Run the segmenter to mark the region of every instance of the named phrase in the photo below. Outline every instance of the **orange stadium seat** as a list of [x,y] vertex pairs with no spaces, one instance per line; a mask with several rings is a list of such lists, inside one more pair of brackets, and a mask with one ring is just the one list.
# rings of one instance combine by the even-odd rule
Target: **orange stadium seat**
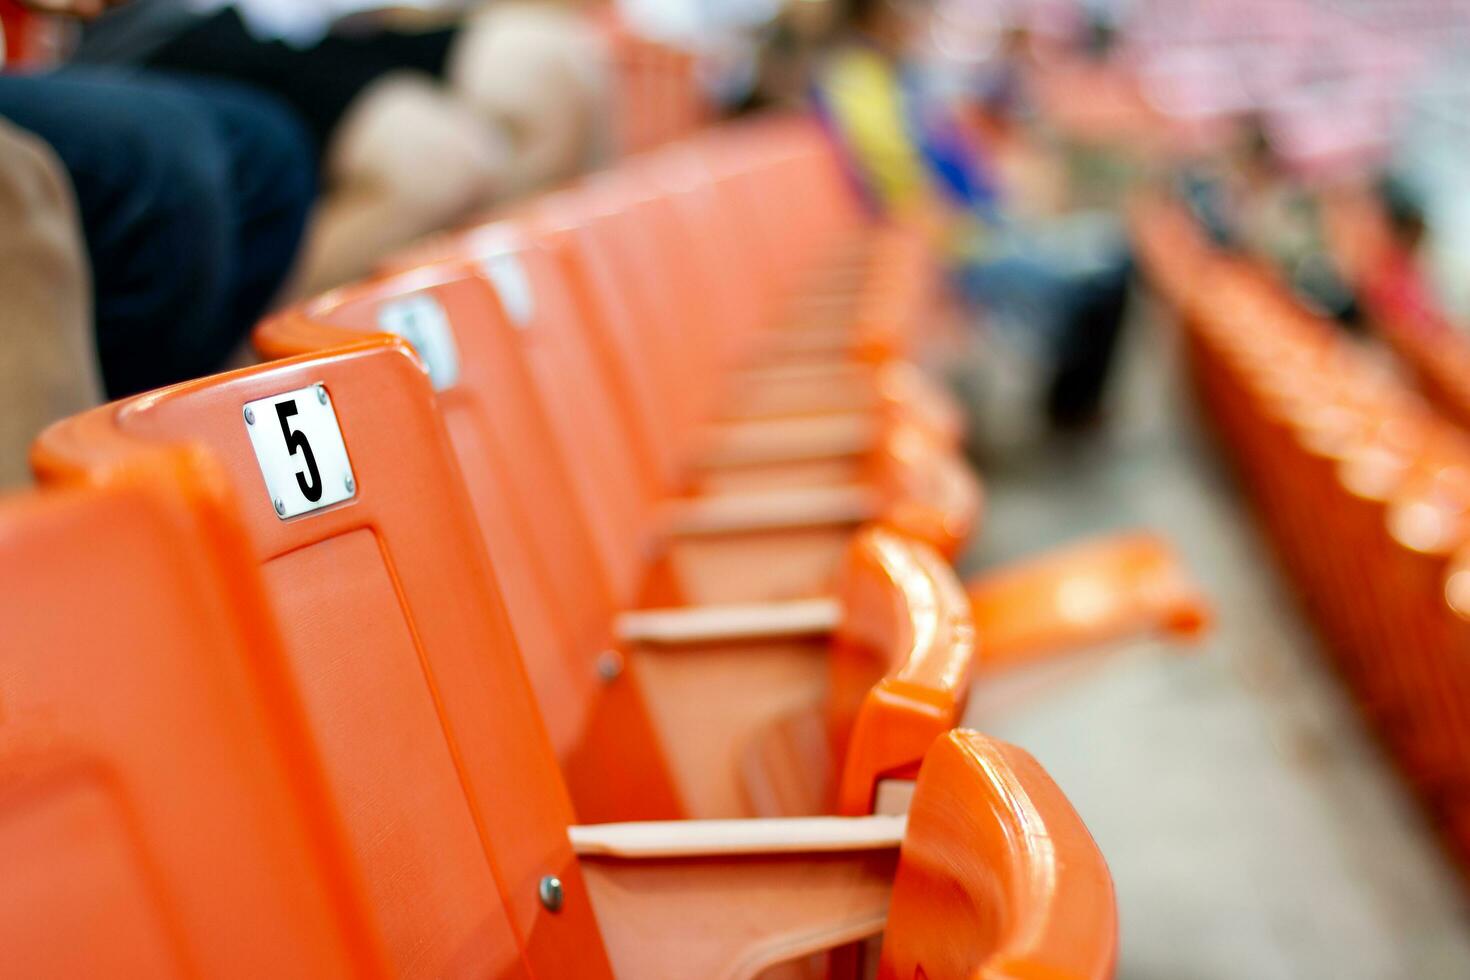
[[216,475],[186,453],[161,449],[143,454],[104,486],[22,496],[0,503],[0,618],[5,622],[4,667],[0,677],[0,855],[0,937],[7,974],[31,977],[380,976],[375,937],[360,915],[346,855],[332,844],[336,824],[297,703],[278,688],[288,666],[245,545],[219,501]]
[[[772,599],[823,591],[854,527],[872,519],[923,538],[950,555],[967,537],[978,506],[978,487],[961,459],[907,428],[896,431],[862,462],[868,478],[858,483],[800,485],[775,492],[665,498],[637,457],[605,377],[581,337],[551,256],[509,225],[496,227],[501,247],[480,261],[445,264],[339,290],[260,326],[256,343],[270,356],[326,349],[356,334],[432,329],[455,366],[453,379],[439,369],[443,402],[484,418],[475,425],[482,445],[497,430],[508,478],[528,484],[524,508],[556,506],[555,521],[577,513],[586,522],[613,595],[622,605]],[[518,303],[530,299],[524,325],[480,269],[483,263],[517,284]],[[516,472],[518,467],[558,471],[574,504],[566,507],[549,494],[549,477]],[[404,328],[399,321],[406,312],[424,323]],[[785,565],[773,568],[771,557],[778,552]],[[464,448],[483,454],[494,446]]]
[[[636,250],[587,245],[609,195],[560,194],[537,207],[539,222],[494,222],[413,251],[384,278],[335,292],[261,325],[256,344],[269,356],[324,350],[354,334],[405,329],[401,311],[418,311],[440,339],[433,343],[454,362],[453,380],[439,370],[445,412],[486,413],[480,431],[501,430],[507,479],[516,483],[530,521],[543,500],[558,517],[572,512],[548,475],[532,476],[527,469],[559,469],[590,531],[621,604],[766,599],[824,591],[853,526],[873,517],[951,551],[966,537],[978,502],[972,477],[930,425],[877,423],[859,414],[802,417],[796,426],[719,426],[727,466],[701,470],[687,464],[702,413],[698,401],[722,386],[718,369],[699,366],[699,345],[678,339],[712,318],[693,305],[660,333],[646,325],[661,318],[629,312],[638,267],[664,269],[670,246],[618,272],[610,259]],[[891,359],[878,370],[883,399],[910,405],[934,402],[913,365]],[[802,364],[759,372],[763,381],[776,377],[791,390],[820,388],[832,365]],[[846,446],[864,455],[797,460],[814,439]],[[670,528],[682,531],[651,567],[639,538],[664,539]],[[462,461],[474,489],[474,471],[488,465],[479,446],[462,445]],[[534,536],[544,543],[564,537],[567,529],[541,527]],[[669,378],[702,377],[679,395]],[[942,404],[918,414],[933,421],[949,413]],[[682,345],[692,350],[661,363],[659,354]],[[719,491],[778,490],[782,493],[720,496]],[[675,284],[691,277],[666,274],[661,280]],[[470,432],[470,424],[450,422],[452,430]],[[541,460],[547,445],[558,463]],[[707,308],[713,287],[699,291]]]
[[[742,815],[761,801],[805,800],[801,812],[868,811],[882,778],[910,778],[929,741],[958,722],[968,687],[973,641],[969,605],[947,565],[921,545],[876,530],[853,541],[837,598],[772,612],[761,607],[654,613],[623,623],[623,638],[611,636],[612,618],[604,603],[600,631],[575,642],[534,578],[512,521],[485,519],[511,511],[504,498],[479,500],[480,522],[453,523],[466,498],[428,382],[402,342],[380,337],[340,352],[241,372],[158,392],[57,425],[38,444],[35,456],[42,475],[58,478],[101,470],[148,438],[204,441],[222,455],[263,543],[266,573],[290,610],[314,628],[301,642],[315,644],[352,622],[373,623],[386,651],[415,634],[429,657],[442,657],[445,685],[491,684],[468,659],[505,608],[509,619],[499,658],[525,666],[583,819]],[[429,648],[427,613],[446,600],[427,590],[415,592],[406,573],[410,560],[427,575],[435,563],[464,569],[466,592],[451,620],[481,616],[460,642]],[[290,415],[220,413],[220,404],[246,405],[261,392],[293,392]],[[327,567],[337,568],[344,608],[335,614],[308,607],[329,584],[314,579]],[[388,617],[390,584],[414,629],[396,631]],[[266,450],[297,475],[261,482]],[[495,576],[463,558],[483,556],[488,544]],[[307,522],[285,518],[347,501]],[[793,731],[821,736],[801,744],[783,736]],[[322,414],[308,435],[301,412]],[[364,480],[369,466],[381,472],[375,485]],[[829,670],[845,681],[828,685]]]
[[[244,539],[233,553],[250,581],[257,568],[285,647],[274,700],[301,709],[298,750],[320,760],[325,788],[348,878],[360,887],[357,928],[379,938],[388,973],[414,976],[487,969],[502,975],[593,976],[752,975],[766,966],[852,944],[883,930],[899,845],[918,847],[916,862],[958,825],[986,828],[958,884],[1009,908],[1002,931],[977,924],[947,939],[943,954],[983,965],[1034,954],[1094,963],[1090,976],[1108,976],[1116,928],[1109,882],[1079,868],[1104,868],[1094,845],[1063,866],[1034,843],[1041,832],[1079,848],[1075,816],[1038,770],[976,735],[951,735],[937,744],[940,759],[964,749],[968,764],[938,763],[914,795],[916,834],[906,838],[902,816],[572,826],[570,803],[499,600],[421,363],[399,342],[378,338],[320,357],[300,358],[165,389],[76,417],[48,430],[33,452],[38,473],[59,494],[109,491],[147,473],[170,443],[202,443],[212,462],[191,483],[233,495]],[[885,580],[884,555],[874,553],[850,584],[855,609],[845,643],[880,643],[913,615]],[[895,672],[874,691],[872,759],[890,759],[906,738],[934,743],[935,733],[883,724],[906,716],[895,702],[954,666],[936,662],[924,669]],[[1096,910],[1095,919],[1041,938],[1033,925],[1080,899]],[[936,941],[917,926],[896,924],[884,942],[934,957]],[[964,641],[963,626],[924,621],[908,630]],[[262,631],[273,617],[257,608],[246,625]],[[193,535],[200,547],[228,538],[218,531]],[[901,750],[902,775],[912,775],[911,750]],[[969,838],[948,845],[956,856],[970,851]],[[879,537],[874,552],[906,545]],[[856,746],[866,738],[860,719],[851,738]]]
[[[1470,745],[1464,710],[1465,593],[1459,558],[1470,544],[1470,437],[1378,359],[1306,309],[1263,267],[1245,258],[1215,253],[1181,206],[1153,198],[1135,209],[1135,232],[1146,269],[1183,324],[1191,378],[1219,438],[1230,451],[1280,558],[1366,721],[1375,728],[1464,861],[1470,864],[1470,825],[1461,802],[1470,774]],[[1206,288],[1182,288],[1190,278]]]
[[[637,465],[633,425],[605,384],[610,368],[596,363],[597,335],[569,305],[578,281],[556,257],[571,233],[564,229],[536,240],[521,222],[494,222],[472,232],[452,248],[439,243],[432,263],[334,292],[261,325],[256,342],[270,356],[329,350],[354,338],[389,330],[413,340],[424,357],[539,697],[583,817],[627,817],[629,800],[605,798],[608,769],[661,755],[679,772],[662,795],[640,790],[634,815],[713,814],[830,808],[834,789],[846,812],[869,806],[881,768],[851,764],[840,788],[842,723],[820,738],[802,737],[808,777],[776,783],[769,767],[791,759],[795,733],[813,731],[811,703],[820,700],[829,638],[851,611],[833,591],[857,526],[870,518],[875,488],[889,500],[879,523],[951,548],[964,536],[972,484],[963,465],[922,433],[896,429],[863,483],[806,486],[810,473],[797,474],[773,493],[732,492],[669,498],[679,463]],[[1007,598],[983,604],[995,640],[981,636],[987,668],[1146,630],[1194,634],[1205,618],[1200,597],[1155,538],[1097,542],[1084,553],[978,578],[971,595]],[[723,669],[746,695],[728,699],[745,724],[699,725],[711,706],[681,693]],[[676,445],[681,437],[668,418],[700,412],[669,401],[650,410],[645,445]],[[962,703],[951,683],[924,725],[953,724]],[[764,717],[795,725],[790,705],[804,702],[806,725],[765,732],[752,744],[751,726]],[[727,763],[710,770],[706,748],[678,734],[700,730]],[[677,342],[649,334],[629,348],[653,351]],[[621,733],[619,749],[594,733],[610,728]],[[571,678],[550,668],[564,659],[574,664]],[[768,765],[736,767],[752,751]],[[658,373],[652,372],[632,391],[653,389]],[[610,273],[609,297],[627,281]],[[834,711],[844,689],[828,685]],[[1025,595],[1024,616],[1006,611]],[[857,693],[878,679],[869,668]],[[795,597],[791,605],[748,605]],[[698,608],[735,601],[739,609]]]
[[[392,346],[377,342],[324,358],[188,383],[98,409],[58,424],[41,436],[32,455],[39,476],[48,483],[104,483],[159,443],[197,442],[213,450],[231,490],[285,642],[291,685],[320,751],[373,907],[394,913],[384,927],[394,973],[504,972],[523,954],[531,963],[572,965],[577,938],[596,928],[562,827],[571,822],[571,807],[512,644],[457,471],[443,448],[445,436],[417,361]],[[553,918],[535,900],[537,880],[558,875],[568,884],[566,906]],[[509,922],[485,915],[511,894]],[[514,786],[515,806],[506,805],[506,786]]]

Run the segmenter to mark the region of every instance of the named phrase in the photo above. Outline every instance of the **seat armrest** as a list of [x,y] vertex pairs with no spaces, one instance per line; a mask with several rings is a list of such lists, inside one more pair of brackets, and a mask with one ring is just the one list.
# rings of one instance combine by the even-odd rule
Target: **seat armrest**
[[[838,648],[864,650],[880,659],[884,676],[864,694],[853,715],[837,792],[838,813],[853,816],[872,812],[880,783],[886,779],[912,778],[935,739],[960,722],[967,699],[977,644],[970,606],[951,567],[933,548],[877,527],[864,532],[855,541],[838,585],[846,616],[837,633]],[[836,704],[834,723],[841,724],[844,705]]]
[[813,598],[762,603],[716,605],[635,611],[620,614],[616,626],[619,640],[625,643],[657,644],[662,646],[768,638],[830,634],[835,629],[842,616],[841,604],[834,598]]
[[762,532],[794,528],[860,524],[876,516],[880,512],[881,500],[874,488],[858,485],[845,485],[724,494],[671,501],[665,513],[665,529],[671,536],[700,536]]
[[917,426],[906,424],[891,427],[880,450],[871,457],[872,482],[883,489],[884,505],[879,521],[885,526],[925,542],[953,561],[962,551],[980,521],[984,507],[984,489],[976,473],[956,451]]
[[696,468],[716,468],[757,465],[863,455],[871,450],[880,439],[880,424],[871,412],[846,413],[718,424],[708,433],[704,451],[696,462]]
[[1112,881],[1105,859],[1074,808],[1044,770],[1024,751],[970,731],[953,731],[937,741],[925,757],[912,803],[886,927],[880,977],[983,977],[987,980],[1020,980],[1043,977],[1071,980],[1106,980],[1114,975],[1119,921]]
[[577,855],[631,859],[649,859],[841,852],[890,849],[900,846],[907,817],[901,814],[877,816],[709,820],[652,821],[570,826],[567,831]]
[[568,828],[616,976],[647,978],[749,978],[776,964],[834,949],[876,935],[883,929],[905,821],[904,816],[726,821],[683,821],[574,827]]

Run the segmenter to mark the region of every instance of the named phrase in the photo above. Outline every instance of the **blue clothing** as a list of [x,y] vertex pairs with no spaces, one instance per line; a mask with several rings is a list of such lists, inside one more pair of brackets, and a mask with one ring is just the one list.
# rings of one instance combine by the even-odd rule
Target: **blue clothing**
[[0,75],[0,115],[50,144],[62,162],[74,187],[92,272],[97,343],[105,388],[112,398],[217,371],[260,316],[289,273],[315,192],[315,165],[310,143],[297,119],[269,97],[233,85],[185,76],[70,69],[42,75]]

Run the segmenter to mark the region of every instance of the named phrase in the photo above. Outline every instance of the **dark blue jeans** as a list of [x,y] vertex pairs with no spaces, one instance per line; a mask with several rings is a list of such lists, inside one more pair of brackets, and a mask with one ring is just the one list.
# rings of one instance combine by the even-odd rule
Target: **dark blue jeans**
[[1055,220],[1034,235],[1025,229],[1000,237],[990,254],[962,266],[956,273],[960,292],[973,303],[996,316],[1024,346],[1049,361],[1052,375],[1045,395],[1045,412],[1057,429],[1084,427],[1097,419],[1123,324],[1133,264],[1127,241],[1114,219],[1085,214]]
[[51,144],[67,170],[74,187],[91,266],[97,341],[105,388],[113,398],[217,371],[267,306],[291,268],[316,189],[313,150],[294,115],[267,96],[230,84],[186,76],[71,69],[44,75],[0,75],[0,115]]

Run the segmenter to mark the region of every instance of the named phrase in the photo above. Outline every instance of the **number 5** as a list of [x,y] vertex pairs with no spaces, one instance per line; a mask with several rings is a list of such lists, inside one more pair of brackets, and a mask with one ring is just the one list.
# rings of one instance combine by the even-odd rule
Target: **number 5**
[[293,457],[299,449],[303,453],[307,471],[306,475],[298,471],[296,478],[302,493],[308,501],[315,502],[321,499],[323,490],[322,482],[313,451],[304,433],[291,429],[288,419],[299,412],[294,399],[277,403],[275,407],[288,451]]

